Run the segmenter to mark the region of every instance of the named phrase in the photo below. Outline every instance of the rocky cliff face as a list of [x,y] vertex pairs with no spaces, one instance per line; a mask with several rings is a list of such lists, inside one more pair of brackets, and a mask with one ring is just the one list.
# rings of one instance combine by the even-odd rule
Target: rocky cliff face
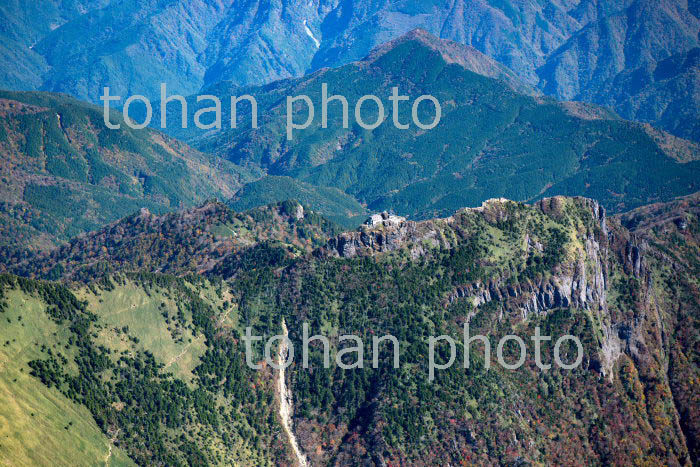
[[327,250],[331,255],[346,258],[369,255],[376,253],[395,251],[409,244],[411,253],[414,258],[422,255],[425,251],[424,241],[431,247],[449,247],[449,243],[441,235],[439,227],[449,223],[449,220],[439,220],[422,222],[404,221],[399,224],[383,226],[372,228],[364,226],[357,231],[343,233],[329,240]]
[[[476,236],[485,240],[486,247],[465,262],[446,262],[456,273],[439,313],[455,309],[457,327],[468,319],[488,336],[501,326],[510,330],[531,327],[543,320],[554,319],[558,324],[549,329],[561,332],[561,324],[577,314],[591,333],[584,363],[576,383],[569,386],[555,406],[581,388],[585,379],[595,381],[584,393],[597,395],[604,412],[611,409],[618,398],[604,388],[634,396],[623,410],[639,414],[619,425],[627,427],[644,419],[637,428],[668,446],[668,463],[682,465],[697,457],[698,423],[694,415],[699,407],[694,382],[697,375],[693,362],[696,356],[697,311],[700,303],[696,278],[698,247],[698,219],[697,196],[617,217],[607,217],[604,209],[592,200],[556,197],[543,200],[531,208],[501,200],[490,200],[478,209],[464,209],[445,219],[366,228],[332,238],[324,253],[344,260],[337,263],[339,270],[350,269],[354,257],[373,256],[380,270],[391,269],[384,282],[371,283],[373,292],[403,287],[392,280],[419,264],[429,264],[433,258],[456,258]],[[567,241],[555,243],[550,227],[561,229]],[[404,329],[420,311],[410,305],[407,320],[401,324]],[[478,445],[477,430],[469,430],[468,444]],[[474,276],[459,274],[481,268],[485,273]],[[434,271],[437,281],[445,271],[436,266]],[[557,245],[556,261],[550,262],[553,245]],[[502,388],[507,395],[519,391],[515,387]],[[393,317],[399,308],[391,307],[387,314]],[[370,451],[377,448],[370,441],[364,446]],[[626,415],[613,416],[621,421]],[[610,451],[608,460],[617,456]]]
[[[538,315],[562,308],[574,308],[589,311],[600,332],[599,355],[590,364],[608,378],[614,378],[614,368],[621,355],[627,350],[639,357],[647,346],[645,328],[650,320],[658,324],[660,318],[652,299],[655,286],[645,257],[650,247],[648,242],[631,233],[615,220],[611,229],[604,209],[595,201],[578,197],[572,205],[564,198],[556,197],[542,200],[536,204],[537,209],[550,218],[567,223],[575,209],[581,209],[574,215],[586,217],[590,222],[585,233],[581,232],[576,247],[568,251],[565,259],[545,274],[528,277],[508,268],[483,280],[477,280],[457,286],[447,299],[449,303],[466,299],[477,311],[485,305],[496,303],[502,314],[515,314],[525,321],[531,315]],[[448,218],[421,222],[408,221],[397,225],[374,228],[363,226],[358,231],[345,233],[331,239],[324,251],[330,255],[344,258],[391,253],[404,249],[415,259],[437,249],[449,249],[458,244],[456,231],[460,228],[460,215]],[[617,295],[612,276],[618,281],[621,274],[630,275],[641,284],[642,290],[636,314],[631,317],[619,312],[619,305],[611,295]],[[463,210],[462,214],[478,216],[488,225],[501,224],[509,220],[504,200],[489,200],[479,208]],[[532,232],[521,232],[522,236],[518,243],[522,244],[524,255],[543,253],[544,246]]]

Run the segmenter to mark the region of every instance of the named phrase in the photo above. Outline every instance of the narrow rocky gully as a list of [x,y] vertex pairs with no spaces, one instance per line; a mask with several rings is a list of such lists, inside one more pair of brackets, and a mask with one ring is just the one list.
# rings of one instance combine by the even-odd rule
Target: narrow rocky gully
[[[288,352],[288,340],[284,338],[280,345],[278,359],[279,370],[278,380],[279,398],[280,402],[279,407],[279,414],[285,431],[298,463],[301,467],[310,467],[310,463],[306,457],[302,452],[293,430],[293,424],[292,420],[293,412],[293,399],[291,391],[287,386],[286,381],[284,364],[287,360]],[[284,319],[282,324],[283,334],[288,339],[288,330]]]

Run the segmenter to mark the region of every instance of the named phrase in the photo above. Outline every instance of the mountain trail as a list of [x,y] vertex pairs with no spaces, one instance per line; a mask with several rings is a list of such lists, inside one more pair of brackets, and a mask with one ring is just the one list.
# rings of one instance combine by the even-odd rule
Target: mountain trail
[[[278,358],[279,374],[278,378],[280,403],[279,414],[285,431],[296,457],[298,464],[302,467],[310,467],[311,465],[306,457],[302,452],[297,439],[292,429],[292,419],[293,411],[291,390],[287,388],[285,376],[285,370],[284,365],[287,360],[288,352],[288,348],[287,339],[284,339],[280,345]],[[288,339],[288,331],[284,319],[282,322],[283,334]]]
[[113,448],[113,444],[116,440],[120,430],[118,429],[115,433],[113,437],[108,441],[108,452],[105,458],[105,466],[109,466],[110,461],[112,454]]
[[165,365],[164,370],[168,368],[173,364],[180,360],[189,349],[191,346],[193,344],[199,340],[201,336],[199,336],[192,340],[192,342],[189,342],[178,355],[173,358]]

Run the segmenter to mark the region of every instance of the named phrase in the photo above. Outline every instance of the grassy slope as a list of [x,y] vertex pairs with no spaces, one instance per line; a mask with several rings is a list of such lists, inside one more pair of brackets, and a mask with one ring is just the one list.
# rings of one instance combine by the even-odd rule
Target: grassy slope
[[[64,325],[57,325],[45,312],[46,307],[42,299],[16,290],[6,291],[7,310],[0,315],[0,465],[102,465],[109,456],[109,465],[134,465],[127,455],[113,444],[110,456],[110,441],[96,424],[87,408],[71,401],[55,388],[46,388],[38,378],[31,376],[27,362],[45,357],[42,344],[65,356],[68,361],[63,370],[75,375],[74,348],[65,344],[72,335]],[[146,285],[125,279],[106,289],[95,285],[74,290],[76,297],[87,302],[89,310],[99,317],[93,328],[94,344],[106,346],[115,364],[121,355],[134,355],[140,351],[150,352],[163,370],[186,382],[191,389],[198,387],[193,372],[204,353],[206,340],[201,332],[194,335],[191,315],[185,307],[182,317],[177,317],[178,305],[171,288]],[[226,430],[233,430],[234,436],[227,439],[214,435],[206,426],[195,423],[185,429],[198,440],[200,449],[208,445],[220,465],[269,465],[269,453],[254,440],[235,435],[240,429],[255,433],[255,427],[240,419]],[[222,329],[238,328],[237,307],[223,309],[223,304],[231,299],[229,291],[219,290],[208,282],[196,286],[188,284],[202,299],[222,310],[215,323]],[[235,408],[240,404],[219,394],[216,399],[217,407]],[[182,427],[169,430],[174,438],[180,436]],[[161,314],[165,309],[169,314],[168,320]],[[120,330],[128,326],[126,334]],[[111,433],[118,439],[120,433]]]
[[[150,351],[158,364],[164,364],[163,370],[188,383],[192,389],[198,386],[193,370],[199,365],[207,347],[206,338],[202,333],[193,332],[192,316],[189,311],[183,310],[184,321],[179,321],[177,317],[178,304],[168,287],[147,287],[130,280],[125,280],[110,290],[95,286],[76,290],[76,296],[89,302],[88,308],[100,316],[95,342],[110,349],[115,361],[121,352],[132,353],[137,350]],[[220,465],[267,465],[266,455],[244,439],[236,436],[225,449],[222,445],[223,440],[212,436],[208,441],[213,451],[221,455],[224,462]],[[223,302],[231,300],[231,293],[224,288],[219,296],[217,288],[209,282],[190,287],[205,301],[214,305],[221,311],[216,321],[218,326],[225,328],[238,327],[236,307],[223,310]],[[222,397],[216,402],[225,406],[237,403]],[[128,332],[119,332],[123,327],[128,327]],[[169,314],[167,319],[161,314],[165,311]]]
[[99,428],[86,408],[71,401],[54,388],[48,388],[29,374],[28,362],[41,356],[40,345],[51,347],[58,344],[67,334],[44,313],[44,305],[37,299],[16,291],[8,294],[8,310],[0,315],[0,465],[14,466],[45,465],[65,466],[84,465],[134,465],[120,448],[113,446],[107,437]]
[[[187,312],[183,314],[187,324],[183,326],[175,320],[164,317],[162,313],[167,313],[172,319],[177,309],[176,302],[163,291],[159,291],[147,293],[143,288],[129,282],[110,291],[101,291],[96,294],[89,290],[83,290],[78,296],[88,301],[90,307],[100,318],[101,328],[98,332],[97,342],[117,352],[129,350],[136,346],[152,352],[157,362],[165,364],[165,370],[190,383],[193,377],[192,371],[205,351],[205,339],[201,334],[194,336],[191,329],[191,313]],[[128,334],[121,331],[124,327],[128,327]],[[137,344],[129,337],[139,339]]]

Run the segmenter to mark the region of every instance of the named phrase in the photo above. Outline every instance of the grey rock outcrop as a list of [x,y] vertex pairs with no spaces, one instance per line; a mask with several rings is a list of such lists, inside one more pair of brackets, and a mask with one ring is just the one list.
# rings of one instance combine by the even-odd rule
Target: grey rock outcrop
[[420,222],[404,221],[399,223],[383,224],[378,227],[363,226],[357,231],[343,233],[329,240],[327,250],[331,255],[346,258],[351,258],[357,256],[365,256],[377,253],[395,251],[408,244],[413,259],[425,254],[427,248],[444,247],[450,248],[449,243],[443,238],[436,223],[445,223],[445,220]]

